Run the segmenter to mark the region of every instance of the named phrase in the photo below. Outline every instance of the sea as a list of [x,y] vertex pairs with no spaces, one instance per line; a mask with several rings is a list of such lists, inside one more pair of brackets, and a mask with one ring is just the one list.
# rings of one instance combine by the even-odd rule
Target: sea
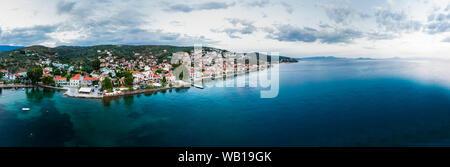
[[[441,60],[405,59],[368,60],[364,59],[343,59],[341,60],[309,60],[279,65],[278,77],[270,77],[277,79],[279,84],[276,89],[276,96],[269,98],[261,98],[261,92],[269,88],[260,86],[255,87],[250,85],[252,75],[261,76],[264,71],[252,73],[222,80],[208,81],[204,90],[195,87],[106,99],[85,99],[65,97],[62,91],[38,88],[0,89],[0,147],[52,146],[63,147],[167,146],[328,146],[336,147],[353,146],[450,146],[450,62]],[[229,82],[236,83],[244,78],[245,86],[217,86],[221,82]],[[24,112],[22,108],[31,108]]]

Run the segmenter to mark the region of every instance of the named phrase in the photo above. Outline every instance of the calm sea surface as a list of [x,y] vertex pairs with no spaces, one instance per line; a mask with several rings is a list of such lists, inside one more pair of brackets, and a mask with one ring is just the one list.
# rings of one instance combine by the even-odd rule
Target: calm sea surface
[[[124,97],[106,100],[80,99],[64,97],[61,91],[38,89],[4,89],[0,91],[0,146],[450,146],[450,79],[448,65],[444,62],[385,60],[328,60],[326,61],[303,61],[298,63],[280,65],[280,88],[277,98],[264,99],[260,98],[261,88],[238,87],[210,87],[203,89],[192,88]],[[30,107],[31,111],[22,111],[22,107]]]

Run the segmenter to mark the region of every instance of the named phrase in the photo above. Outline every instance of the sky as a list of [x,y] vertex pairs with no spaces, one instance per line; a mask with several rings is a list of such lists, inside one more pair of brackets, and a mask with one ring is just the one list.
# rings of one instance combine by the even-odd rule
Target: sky
[[281,55],[296,57],[322,56],[384,58],[396,57],[405,58],[439,58],[450,59],[450,1],[446,0],[310,0],[285,0],[281,1],[269,0],[230,0],[226,1],[210,0],[193,0],[188,2],[181,0],[39,0],[3,0],[0,9],[0,45],[17,45],[21,46],[42,45],[52,47],[64,45],[86,46],[108,44],[149,45],[161,45],[192,46],[197,44],[224,49],[236,52],[277,52]]

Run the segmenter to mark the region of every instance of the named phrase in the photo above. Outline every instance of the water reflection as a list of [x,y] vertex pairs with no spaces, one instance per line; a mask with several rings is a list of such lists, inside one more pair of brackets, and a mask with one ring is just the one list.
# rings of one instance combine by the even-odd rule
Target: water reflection
[[54,97],[55,92],[56,91],[51,89],[33,88],[27,88],[29,89],[25,89],[25,93],[28,101],[39,102],[46,98],[50,99]]
[[133,95],[131,96],[127,96],[123,97],[124,103],[125,105],[129,107],[133,105],[134,101],[134,97],[136,96]]

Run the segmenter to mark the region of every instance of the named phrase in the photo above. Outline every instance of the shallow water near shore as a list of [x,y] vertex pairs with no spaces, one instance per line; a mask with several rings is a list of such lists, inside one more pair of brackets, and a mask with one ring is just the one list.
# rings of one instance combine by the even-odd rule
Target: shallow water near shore
[[[83,99],[63,97],[63,91],[38,88],[2,89],[0,93],[0,146],[450,146],[450,80],[446,64],[424,61],[358,60],[347,60],[329,61],[302,61],[298,63],[280,65],[280,88],[277,98],[260,99],[261,88],[243,87],[216,87],[177,89],[123,97],[103,99]],[[29,107],[31,111],[21,111],[25,107]],[[213,83],[220,81],[209,81]]]

